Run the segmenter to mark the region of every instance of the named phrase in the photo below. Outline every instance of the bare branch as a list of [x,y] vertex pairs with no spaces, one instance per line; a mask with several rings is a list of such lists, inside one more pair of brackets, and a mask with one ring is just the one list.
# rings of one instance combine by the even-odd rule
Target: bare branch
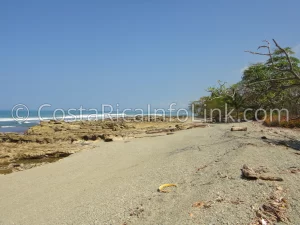
[[276,41],[275,39],[272,39],[278,49],[280,49],[285,55],[290,67],[288,71],[292,73],[297,79],[300,79],[300,74],[298,74],[294,71],[292,63],[289,55],[286,50],[281,47]]
[[271,61],[272,65],[274,66],[273,56],[272,56],[270,48],[270,42],[268,40],[264,40],[264,42],[266,42],[268,44],[267,49],[268,47],[268,51]]
[[252,54],[253,54],[267,56],[271,56],[269,54],[256,52],[250,51],[244,51]]
[[[234,88],[230,87],[226,87],[227,82],[223,82],[219,80],[218,81],[219,87],[217,88],[210,88],[205,91],[209,92],[216,95],[211,98],[212,99],[223,98],[221,97],[227,96],[233,99],[233,100],[235,99],[235,95],[237,90]],[[231,92],[233,93],[230,93]]]
[[268,48],[270,46],[259,46],[257,50],[261,48]]
[[272,39],[276,47],[284,54],[287,61],[288,61],[289,67],[290,68],[283,69],[285,68],[280,68],[278,67],[274,64],[273,55],[271,52],[270,46],[270,42],[267,40],[262,41],[267,43],[267,45],[263,45],[258,47],[258,50],[262,48],[266,48],[268,51],[268,53],[264,53],[249,51],[244,51],[256,55],[269,56],[271,63],[274,69],[283,72],[287,72],[291,74],[296,78],[294,79],[300,80],[300,74],[295,71],[289,55],[286,50],[279,45],[275,40],[276,39]]
[[284,81],[288,81],[295,80],[295,78],[279,78],[277,79],[268,79],[264,80],[251,83],[246,85],[246,86],[250,86],[261,83],[270,82]]
[[296,84],[286,85],[281,86],[279,87],[283,90],[284,89],[288,89],[294,87],[299,87],[300,85],[299,83],[294,83]]

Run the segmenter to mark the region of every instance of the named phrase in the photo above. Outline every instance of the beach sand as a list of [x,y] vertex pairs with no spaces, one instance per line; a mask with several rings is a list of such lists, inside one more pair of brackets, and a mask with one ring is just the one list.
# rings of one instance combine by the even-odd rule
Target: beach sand
[[[248,127],[248,131],[236,132],[230,132],[231,124],[215,124],[206,128],[198,128],[180,131],[170,135],[155,137],[138,138],[127,141],[101,142],[95,142],[93,149],[85,150],[53,163],[23,171],[0,176],[0,224],[6,225],[15,224],[19,225],[86,224],[114,224],[123,225],[162,224],[250,224],[256,217],[256,211],[268,198],[273,191],[280,186],[285,190],[288,204],[288,215],[292,224],[300,224],[300,173],[292,173],[288,170],[292,167],[300,168],[300,155],[294,154],[300,151],[285,146],[273,144],[266,141],[274,142],[280,140],[290,141],[300,136],[299,132],[276,128],[265,128],[258,124],[248,123],[241,124]],[[271,173],[283,178],[282,182],[275,181],[253,180],[241,179],[241,169],[244,164],[257,168],[262,166]],[[156,190],[163,183],[175,183],[177,187],[170,188],[170,193],[161,193]],[[194,202],[206,202],[206,207],[193,207]],[[264,135],[268,139],[260,139]]]

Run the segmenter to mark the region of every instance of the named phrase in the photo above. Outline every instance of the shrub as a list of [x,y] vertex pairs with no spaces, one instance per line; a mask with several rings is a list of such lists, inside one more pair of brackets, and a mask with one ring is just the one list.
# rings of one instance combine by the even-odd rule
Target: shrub
[[300,118],[287,120],[288,119],[284,116],[283,116],[279,119],[276,115],[272,117],[272,122],[270,116],[269,117],[268,115],[263,124],[266,126],[272,127],[276,127],[293,128],[300,128]]

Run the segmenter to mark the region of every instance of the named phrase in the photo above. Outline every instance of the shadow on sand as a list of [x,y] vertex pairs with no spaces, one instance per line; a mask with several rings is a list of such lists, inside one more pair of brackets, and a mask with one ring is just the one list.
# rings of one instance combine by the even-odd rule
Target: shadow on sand
[[296,140],[280,140],[268,139],[264,139],[263,141],[270,144],[286,146],[286,147],[291,148],[300,152],[300,141]]

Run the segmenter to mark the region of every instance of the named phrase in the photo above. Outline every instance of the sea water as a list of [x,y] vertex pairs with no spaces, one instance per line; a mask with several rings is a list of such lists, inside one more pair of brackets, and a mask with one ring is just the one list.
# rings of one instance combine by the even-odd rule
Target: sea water
[[98,113],[99,114],[92,113],[88,113],[76,111],[72,112],[72,114],[66,111],[62,112],[62,111],[53,112],[55,111],[39,111],[41,112],[35,111],[24,112],[22,111],[18,112],[18,117],[15,112],[13,113],[9,110],[0,110],[0,132],[16,132],[21,133],[25,132],[28,128],[38,124],[42,121],[57,120],[63,120],[69,122],[81,120],[98,120],[109,117],[122,117],[126,114],[112,112],[108,114]]
[[[14,132],[23,133],[29,128],[40,123],[40,121],[59,120],[63,120],[69,122],[83,120],[100,120],[104,118],[114,118],[118,117],[119,118],[141,114],[136,112],[131,111],[127,111],[126,114],[118,112],[107,112],[103,113],[99,112],[97,114],[93,113],[82,112],[76,111],[72,112],[72,116],[68,111],[56,111],[58,112],[50,111],[39,111],[41,112],[35,111],[24,112],[22,111],[18,112],[18,118],[16,118],[16,114],[9,110],[0,110],[0,132]],[[155,114],[153,113],[144,114],[145,116]],[[176,112],[172,112],[172,116],[176,116]],[[157,113],[156,116],[163,115],[158,113]],[[166,117],[170,113],[166,112]]]

